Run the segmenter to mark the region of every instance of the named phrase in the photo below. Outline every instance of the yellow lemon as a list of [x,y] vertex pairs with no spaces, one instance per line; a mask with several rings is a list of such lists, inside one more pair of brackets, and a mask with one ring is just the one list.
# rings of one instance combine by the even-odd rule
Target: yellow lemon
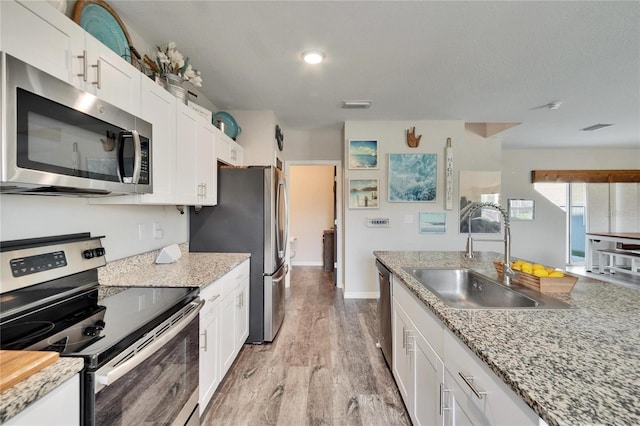
[[521,268],[521,271],[525,273],[531,274],[533,271],[533,269],[529,266],[524,266],[524,264]]
[[555,271],[555,269],[550,267],[545,268],[545,270],[550,274]]
[[521,265],[524,271],[525,268],[532,269],[533,269],[533,265],[532,264],[527,262],[523,262]]
[[549,273],[544,269],[535,269],[532,274],[538,277],[545,277],[549,276]]
[[556,271],[549,273],[549,277],[563,277],[565,276],[564,273],[563,273],[559,271]]
[[514,262],[513,263],[517,265],[521,265],[525,262],[523,260],[519,259]]
[[541,264],[537,263],[536,263],[532,265],[532,269],[534,270],[541,269],[545,269],[545,266]]
[[514,270],[521,271],[521,266],[518,264],[513,264],[512,269]]

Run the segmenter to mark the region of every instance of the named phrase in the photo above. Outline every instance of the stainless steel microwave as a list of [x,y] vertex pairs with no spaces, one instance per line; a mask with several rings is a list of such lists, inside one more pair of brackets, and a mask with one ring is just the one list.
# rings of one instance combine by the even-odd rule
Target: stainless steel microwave
[[2,146],[0,168],[2,181],[0,191],[5,193],[60,195],[98,196],[152,192],[151,137],[151,124],[98,98],[23,62],[5,53],[0,51],[0,90],[1,134]]

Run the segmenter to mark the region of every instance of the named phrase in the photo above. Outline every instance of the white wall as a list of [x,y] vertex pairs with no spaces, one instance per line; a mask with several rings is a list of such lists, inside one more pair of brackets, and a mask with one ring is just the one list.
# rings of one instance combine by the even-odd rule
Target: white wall
[[342,136],[342,130],[337,128],[326,128],[328,129],[302,130],[297,130],[285,129],[284,132],[285,137],[284,144],[283,156],[287,161],[292,160],[342,160],[343,151]]
[[[387,121],[381,122],[349,121],[345,123],[344,139],[378,139],[379,170],[349,170],[345,160],[345,183],[350,178],[378,178],[380,183],[379,194],[380,207],[376,210],[348,209],[348,188],[344,192],[344,275],[345,297],[377,298],[378,288],[373,251],[384,250],[430,250],[459,251],[464,250],[466,236],[459,233],[458,222],[458,176],[460,171],[499,171],[501,167],[501,141],[497,138],[486,139],[466,132],[462,121]],[[387,203],[387,157],[388,153],[436,153],[438,157],[438,182],[436,202],[420,203]],[[447,138],[451,138],[454,152],[454,208],[446,212],[447,225],[445,234],[420,234],[418,228],[418,212],[444,212],[444,153]],[[415,126],[417,135],[423,134],[419,148],[412,149],[407,146],[405,136],[406,129]],[[372,228],[365,226],[368,217],[383,217],[391,219],[391,226],[387,228]],[[502,250],[500,243],[478,243],[477,250]],[[406,218],[413,223],[405,223]]]
[[247,165],[275,165],[275,155],[278,151],[275,139],[275,127],[277,123],[277,119],[273,111],[266,110],[260,111],[244,111],[232,110],[228,112],[233,116],[242,131],[235,140],[244,148],[244,163]]
[[[530,176],[531,170],[558,169],[640,169],[640,150],[618,149],[593,149],[575,150],[561,149],[545,150],[504,150],[502,154],[502,189],[504,204],[508,198],[534,199],[535,203],[535,221],[515,221],[511,222],[512,255],[564,269],[566,256],[566,219],[564,211],[535,191]],[[608,223],[610,213],[608,193],[600,196],[590,190],[588,196],[589,213],[592,222],[601,232],[604,221]],[[638,211],[638,197],[633,200],[628,199],[626,203],[635,202],[635,208],[627,204],[624,208],[627,212]]]
[[[83,198],[2,194],[0,198],[0,241],[86,232],[90,232],[93,236],[104,235],[103,244],[106,250],[106,259],[110,261],[160,248],[171,244],[187,242],[189,237],[188,215],[182,215],[172,206],[89,205],[87,199]],[[163,233],[163,239],[154,239],[153,234],[153,222],[158,224]],[[139,225],[143,225],[143,238],[139,240]]]
[[289,182],[290,225],[290,235],[296,239],[291,248],[297,253],[291,261],[291,265],[314,265],[319,266],[323,264],[323,231],[333,227],[333,189],[334,167],[325,165],[292,165],[289,169],[288,183]]

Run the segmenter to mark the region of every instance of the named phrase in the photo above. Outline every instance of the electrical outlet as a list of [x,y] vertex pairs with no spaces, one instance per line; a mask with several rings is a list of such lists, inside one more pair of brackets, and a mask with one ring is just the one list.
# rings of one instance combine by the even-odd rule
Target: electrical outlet
[[138,298],[138,312],[141,312],[146,306],[145,296],[143,295],[139,295]]
[[164,232],[159,223],[155,222],[153,224],[153,235],[155,239],[163,239],[164,237]]

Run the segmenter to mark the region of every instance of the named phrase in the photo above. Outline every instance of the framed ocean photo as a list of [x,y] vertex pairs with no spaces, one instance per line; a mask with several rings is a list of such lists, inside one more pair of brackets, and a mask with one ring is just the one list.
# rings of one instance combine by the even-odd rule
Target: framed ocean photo
[[349,140],[349,150],[348,154],[349,158],[349,169],[378,169],[378,140]]
[[431,154],[389,154],[388,202],[435,202],[437,193],[437,154],[429,153]]
[[371,209],[379,207],[378,197],[379,187],[379,179],[349,179],[349,209]]
[[439,234],[446,233],[446,212],[419,212],[419,233],[424,234]]

